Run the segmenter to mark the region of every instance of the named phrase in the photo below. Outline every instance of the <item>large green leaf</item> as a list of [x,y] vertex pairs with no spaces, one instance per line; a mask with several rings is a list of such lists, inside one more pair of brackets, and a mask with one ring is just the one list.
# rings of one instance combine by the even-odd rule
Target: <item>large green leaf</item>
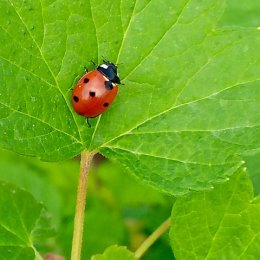
[[254,191],[256,195],[259,195],[260,193],[260,149],[256,150],[258,151],[253,151],[249,153],[245,156],[246,163],[247,169],[248,167],[248,172],[251,179],[254,187]]
[[44,207],[39,203],[27,192],[23,190],[15,188],[14,186],[1,182],[0,183],[0,259],[3,260],[7,259],[10,260],[31,260],[35,259],[35,252],[34,243],[53,233],[50,228],[49,217]]
[[[237,169],[241,163],[240,152],[259,147],[259,123],[260,119],[258,115],[260,90],[259,86],[260,70],[260,32],[255,29],[215,29],[216,25],[224,10],[224,0],[167,0],[160,4],[155,0],[147,1],[111,0],[102,2],[90,0],[65,1],[61,0],[56,1],[38,0],[23,2],[16,0],[5,0],[0,2],[0,65],[0,146],[23,154],[37,156],[45,160],[60,160],[77,155],[82,149],[98,150],[107,157],[123,165],[140,178],[164,191],[174,194],[181,194],[189,191],[206,189],[216,182],[223,181]],[[70,88],[91,59],[99,63],[103,57],[119,64],[120,75],[125,85],[121,87],[117,99],[108,112],[96,119],[91,120],[92,128],[88,129],[83,119],[74,113],[71,106]]]
[[230,0],[228,1],[227,2],[227,7],[220,21],[221,26],[222,25],[234,25],[245,26],[258,27],[260,24],[260,18],[259,14],[260,10],[260,1],[256,0],[244,1]]
[[172,226],[170,234],[172,246],[177,259],[196,259],[200,260],[213,259],[241,259],[245,260],[252,259],[260,259],[260,196],[253,198],[253,190],[252,185],[244,168],[234,174],[227,183],[218,185],[210,192],[204,192],[194,193],[184,198],[177,199],[172,212]]

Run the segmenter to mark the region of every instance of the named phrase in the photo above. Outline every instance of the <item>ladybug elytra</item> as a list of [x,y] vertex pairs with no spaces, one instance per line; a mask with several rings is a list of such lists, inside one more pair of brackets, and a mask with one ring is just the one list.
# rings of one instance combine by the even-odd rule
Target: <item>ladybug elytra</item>
[[117,84],[121,84],[118,74],[116,65],[108,61],[104,61],[104,63],[98,66],[95,70],[85,73],[82,77],[78,82],[75,87],[72,94],[72,104],[75,111],[79,114],[85,117],[90,118],[96,117],[106,111],[111,104],[114,100],[118,92],[118,88]]

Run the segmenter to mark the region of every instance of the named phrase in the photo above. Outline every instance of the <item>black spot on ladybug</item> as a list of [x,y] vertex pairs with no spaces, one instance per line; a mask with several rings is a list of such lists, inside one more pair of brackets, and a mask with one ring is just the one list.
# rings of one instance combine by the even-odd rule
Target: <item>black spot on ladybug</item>
[[113,85],[111,81],[105,81],[105,88],[109,90],[112,90],[113,89]]
[[89,79],[88,78],[84,78],[84,83],[88,83],[89,81]]
[[89,95],[92,97],[95,97],[95,92],[93,91],[89,91]]
[[108,101],[107,103],[106,101],[103,105],[104,107],[108,107],[109,105]]
[[79,100],[79,98],[77,96],[73,96],[73,100],[76,102],[80,101]]

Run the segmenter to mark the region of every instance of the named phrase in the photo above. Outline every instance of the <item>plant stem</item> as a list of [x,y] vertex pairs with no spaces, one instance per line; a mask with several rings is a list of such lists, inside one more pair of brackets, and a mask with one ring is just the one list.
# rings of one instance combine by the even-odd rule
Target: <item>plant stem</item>
[[171,223],[171,219],[169,218],[161,224],[150,236],[146,239],[136,251],[135,253],[135,257],[138,259],[140,259],[143,255],[156,240],[165,232],[170,228]]
[[77,195],[76,206],[75,216],[74,221],[74,228],[72,246],[71,256],[71,260],[81,260],[81,256],[82,242],[83,235],[84,217],[86,200],[87,186],[88,176],[91,163],[95,152],[91,152],[83,151],[81,154],[80,170],[80,174],[79,178]]
[[34,249],[35,253],[35,260],[44,260],[42,256],[38,253],[39,252]]

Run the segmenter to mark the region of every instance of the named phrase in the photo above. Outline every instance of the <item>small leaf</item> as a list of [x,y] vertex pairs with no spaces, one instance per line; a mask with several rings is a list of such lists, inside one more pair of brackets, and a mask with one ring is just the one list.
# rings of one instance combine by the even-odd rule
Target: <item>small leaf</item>
[[27,192],[16,188],[12,185],[0,182],[0,209],[1,207],[0,216],[0,259],[17,260],[33,260],[35,257],[35,249],[33,243],[37,240],[45,238],[46,236],[53,235],[53,231],[50,229],[49,216],[43,206],[39,203]]
[[224,184],[218,184],[211,192],[204,192],[194,193],[184,198],[177,199],[172,212],[172,226],[170,234],[171,242],[175,255],[177,259],[242,259],[260,259],[260,196],[253,198],[253,190],[252,185],[246,171],[239,169],[230,179],[230,181]]
[[134,254],[126,249],[126,247],[124,247],[115,245],[106,249],[104,253],[101,255],[96,255],[91,258],[91,260],[113,260],[117,259],[124,260],[135,260],[134,255]]

